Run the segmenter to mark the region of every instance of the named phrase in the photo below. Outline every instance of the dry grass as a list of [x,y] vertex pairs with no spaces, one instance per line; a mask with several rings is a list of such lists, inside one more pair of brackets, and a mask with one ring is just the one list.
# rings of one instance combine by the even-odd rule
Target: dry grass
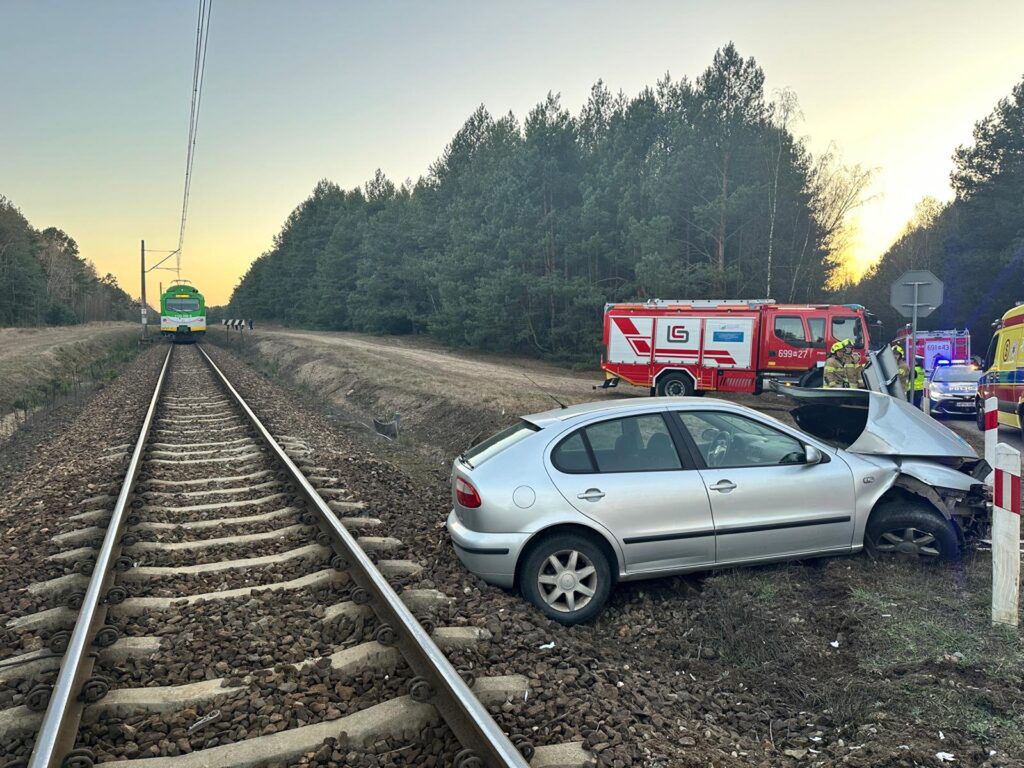
[[65,393],[108,376],[112,368],[132,355],[137,349],[138,328],[128,323],[96,323],[87,325],[56,328],[0,328],[0,416],[37,407]]

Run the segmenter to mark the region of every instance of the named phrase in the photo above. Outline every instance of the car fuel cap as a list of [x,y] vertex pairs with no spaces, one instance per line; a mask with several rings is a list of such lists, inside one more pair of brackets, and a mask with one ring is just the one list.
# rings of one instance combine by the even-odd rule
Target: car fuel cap
[[524,485],[516,488],[513,494],[513,500],[516,506],[525,509],[529,508],[535,503],[536,497],[535,491],[529,486]]

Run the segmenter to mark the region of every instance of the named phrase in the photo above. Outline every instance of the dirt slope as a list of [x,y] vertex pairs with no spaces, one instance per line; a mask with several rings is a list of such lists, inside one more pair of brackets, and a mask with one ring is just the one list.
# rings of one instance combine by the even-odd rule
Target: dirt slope
[[[449,459],[478,438],[494,432],[519,416],[558,407],[553,397],[567,404],[607,398],[644,397],[647,390],[623,384],[611,390],[594,389],[605,379],[595,360],[594,370],[579,372],[532,359],[448,350],[422,337],[377,337],[348,333],[335,333],[269,328],[242,337],[215,332],[207,338],[242,355],[264,371],[299,384],[329,405],[338,406],[368,425],[373,415],[386,420],[399,413],[401,427],[419,449],[434,453],[437,459]],[[729,395],[729,399],[747,404],[780,418],[788,419],[788,409],[778,396]]]
[[134,352],[138,327],[129,323],[104,322],[73,326],[46,328],[0,328],[0,418],[17,408],[23,410],[33,408],[60,395],[94,381],[108,373],[110,354],[125,358],[129,349]]
[[212,333],[210,339],[239,353],[273,375],[285,377],[368,425],[374,416],[387,420],[399,413],[402,431],[428,450],[435,449],[438,459],[463,449],[475,438],[495,431],[519,416],[558,407],[552,396],[568,404],[596,398],[645,395],[644,390],[628,387],[610,391],[593,390],[603,379],[599,371],[578,373],[534,360],[452,352],[421,338],[372,337],[352,334],[262,328],[246,338],[233,334],[228,342],[222,333]]

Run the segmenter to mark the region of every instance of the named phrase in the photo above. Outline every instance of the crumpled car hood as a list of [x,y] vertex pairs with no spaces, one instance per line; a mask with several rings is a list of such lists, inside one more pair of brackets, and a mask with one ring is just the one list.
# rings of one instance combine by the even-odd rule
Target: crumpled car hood
[[907,402],[885,394],[864,390],[834,389],[811,389],[777,386],[774,390],[799,402],[792,414],[800,428],[820,438],[854,453],[895,457],[915,457],[945,460],[977,459],[977,453],[961,437]]

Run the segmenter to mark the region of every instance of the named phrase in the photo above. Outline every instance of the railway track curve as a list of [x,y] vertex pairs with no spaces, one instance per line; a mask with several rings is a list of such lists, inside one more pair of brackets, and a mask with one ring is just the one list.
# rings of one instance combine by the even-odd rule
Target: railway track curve
[[[588,765],[589,759],[577,743],[534,748],[528,742],[512,743],[487,710],[527,697],[527,679],[517,675],[477,677],[454,668],[443,651],[487,642],[486,630],[441,624],[449,596],[415,586],[421,565],[388,555],[401,550],[401,540],[380,534],[380,524],[317,462],[301,437],[271,434],[206,352],[198,346],[169,348],[135,444],[110,447],[130,457],[119,493],[88,498],[52,539],[58,550],[48,559],[65,573],[26,586],[26,593],[37,609],[9,621],[8,628],[36,633],[47,646],[0,662],[0,685],[18,681],[23,692],[17,705],[0,711],[0,744],[9,754],[4,766],[88,768],[99,762],[121,768],[355,764],[364,749],[378,743],[408,742],[435,724],[455,738],[422,747],[432,765],[544,767]],[[209,733],[198,750],[185,737]],[[124,743],[142,729],[146,736]]]

